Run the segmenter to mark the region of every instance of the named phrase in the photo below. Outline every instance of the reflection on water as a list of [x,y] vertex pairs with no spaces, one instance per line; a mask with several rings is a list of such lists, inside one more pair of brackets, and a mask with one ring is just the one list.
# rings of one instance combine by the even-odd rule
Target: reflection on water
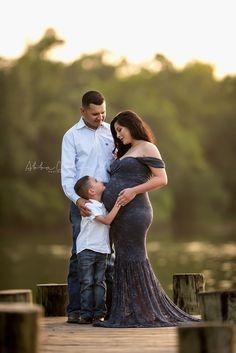
[[[66,283],[68,260],[70,253],[70,230],[66,229],[65,231],[55,234],[30,234],[22,233],[5,234],[1,235],[0,244],[0,289],[15,289],[19,288],[32,289],[35,296],[36,285],[40,283]],[[185,241],[169,237],[156,240],[153,236],[150,236],[147,246],[149,257],[154,270],[162,285],[170,297],[172,297],[172,277],[174,273],[200,272],[205,275],[206,283],[206,290],[219,289],[236,288],[236,244],[231,241],[222,243],[218,239],[217,243],[209,241]]]
[[155,270],[159,275],[161,281],[166,287],[166,289],[170,294],[172,290],[172,273],[196,272],[203,273],[206,281],[206,290],[223,289],[236,288],[236,244],[231,242],[223,244],[220,243],[214,244],[208,241],[201,241],[178,242],[178,244],[171,242],[159,242],[156,241],[148,243],[147,249],[148,247],[149,256]]

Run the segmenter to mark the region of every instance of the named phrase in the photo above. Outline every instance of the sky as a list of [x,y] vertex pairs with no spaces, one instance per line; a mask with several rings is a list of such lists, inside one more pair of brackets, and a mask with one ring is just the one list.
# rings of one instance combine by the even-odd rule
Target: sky
[[196,60],[211,64],[214,68],[216,76],[222,77],[228,74],[236,74],[236,50],[235,46],[236,28],[236,0],[82,0],[1,0],[0,13],[0,57],[9,58],[20,57],[28,45],[35,43],[42,37],[47,28],[53,28],[59,37],[65,41],[64,45],[59,47],[51,52],[50,58],[69,63],[79,58],[82,54],[98,52],[102,49],[110,51],[114,58],[126,57],[129,62],[136,64],[144,64],[151,60],[157,53],[165,56],[177,67],[181,68],[188,63]]

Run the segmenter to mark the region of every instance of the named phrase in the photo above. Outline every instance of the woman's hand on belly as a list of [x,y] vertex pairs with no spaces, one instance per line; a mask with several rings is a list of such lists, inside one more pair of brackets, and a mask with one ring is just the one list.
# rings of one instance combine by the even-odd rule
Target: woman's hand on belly
[[136,194],[133,188],[126,188],[121,191],[118,196],[117,202],[119,205],[124,206],[134,199],[136,195]]

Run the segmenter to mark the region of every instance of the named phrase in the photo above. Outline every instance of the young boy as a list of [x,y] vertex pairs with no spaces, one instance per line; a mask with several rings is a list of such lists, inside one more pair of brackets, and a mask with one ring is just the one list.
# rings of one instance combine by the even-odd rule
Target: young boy
[[76,193],[81,197],[88,200],[86,206],[91,210],[91,215],[87,217],[82,217],[81,225],[81,229],[76,242],[76,247],[78,263],[78,270],[81,287],[80,296],[81,294],[81,309],[78,324],[89,324],[93,322],[103,321],[106,313],[105,297],[106,293],[105,278],[106,263],[108,254],[111,253],[109,235],[109,226],[119,211],[120,207],[117,202],[108,214],[104,205],[101,201],[102,194],[105,188],[103,183],[90,176],[84,176],[77,181],[74,187]]

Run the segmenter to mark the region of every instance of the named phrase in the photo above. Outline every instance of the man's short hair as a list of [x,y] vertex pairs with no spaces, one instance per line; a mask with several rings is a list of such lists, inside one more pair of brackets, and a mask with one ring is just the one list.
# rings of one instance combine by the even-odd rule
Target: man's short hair
[[85,93],[82,98],[82,105],[83,107],[87,107],[91,104],[100,105],[104,103],[105,99],[105,98],[100,92],[96,91],[89,91]]

